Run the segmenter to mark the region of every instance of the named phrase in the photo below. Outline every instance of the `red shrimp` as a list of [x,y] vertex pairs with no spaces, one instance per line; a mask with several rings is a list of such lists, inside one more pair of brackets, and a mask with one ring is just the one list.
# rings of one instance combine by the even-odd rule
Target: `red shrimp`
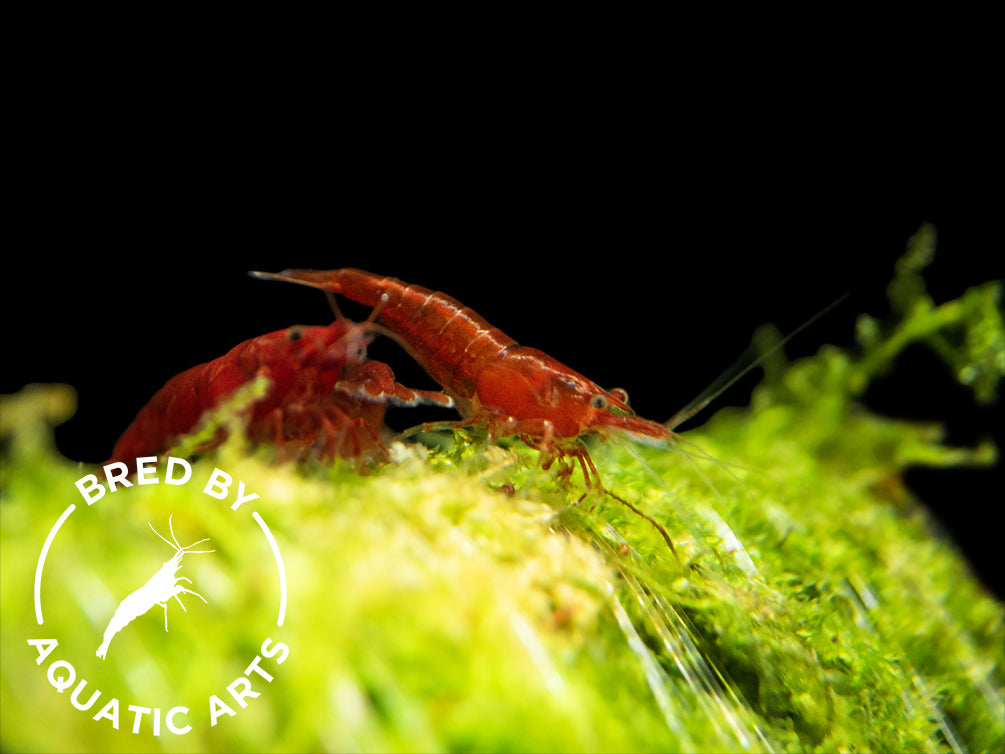
[[[258,375],[270,378],[269,391],[249,408],[247,435],[252,442],[294,443],[302,448],[320,444],[323,457],[356,456],[361,452],[359,429],[365,430],[380,445],[372,427],[362,417],[350,415],[330,394],[345,370],[361,364],[366,356],[366,347],[372,338],[372,326],[341,319],[326,327],[296,326],[257,337],[239,344],[222,357],[191,368],[170,379],[141,410],[114,446],[111,461],[132,462],[136,457],[161,455],[180,437],[195,429],[202,415]],[[224,439],[221,435],[206,447],[216,446]]]
[[[254,377],[263,376],[271,379],[267,394],[252,404],[246,434],[252,442],[298,445],[301,451],[318,444],[322,456],[352,458],[387,452],[379,436],[388,405],[433,404],[448,407],[454,405],[449,396],[436,391],[414,390],[397,383],[389,366],[366,359],[366,349],[376,328],[369,321],[358,325],[341,317],[328,327],[295,326],[241,343],[221,358],[189,369],[168,381],[140,412],[115,445],[110,463],[163,453],[180,437],[194,430],[202,416]],[[202,449],[218,445],[223,439],[222,434]]]
[[[219,359],[193,367],[170,379],[141,410],[119,439],[108,462],[131,462],[137,457],[162,454],[180,437],[194,430],[202,416],[251,379],[261,376],[269,378],[268,392],[250,406],[246,434],[251,442],[297,445],[299,453],[318,445],[322,456],[350,458],[388,452],[379,436],[388,404],[412,406],[425,403],[450,407],[453,401],[445,394],[428,390],[413,390],[396,382],[390,367],[379,362],[366,361],[366,349],[376,328],[370,323],[357,324],[342,318],[327,327],[291,327],[240,343]],[[224,441],[222,433],[200,449],[207,449]]]
[[[287,270],[281,273],[251,273],[258,278],[291,281],[341,294],[364,305],[375,306],[382,302],[377,321],[387,328],[452,398],[463,419],[461,425],[485,424],[491,439],[515,435],[542,452],[542,465],[546,470],[557,458],[575,458],[582,467],[586,484],[604,489],[598,472],[585,446],[576,441],[581,436],[623,434],[647,443],[664,444],[676,437],[667,426],[639,417],[628,407],[626,391],[618,388],[606,390],[540,350],[521,345],[450,296],[391,278],[349,268],[329,271]],[[619,497],[620,501],[644,517],[649,518]],[[668,543],[670,538],[657,526]]]
[[515,435],[542,453],[541,464],[546,470],[558,459],[569,457],[579,461],[588,488],[596,486],[654,525],[674,553],[676,549],[664,528],[648,515],[605,488],[586,447],[577,440],[584,435],[624,434],[640,441],[664,445],[677,436],[667,426],[636,416],[627,404],[627,393],[618,387],[607,391],[542,351],[519,344],[451,296],[351,268],[331,271],[289,270],[279,273],[252,272],[258,278],[292,281],[340,294],[360,303],[379,308],[377,319],[445,390],[462,416],[462,422],[440,422],[424,427],[485,424],[491,439]]

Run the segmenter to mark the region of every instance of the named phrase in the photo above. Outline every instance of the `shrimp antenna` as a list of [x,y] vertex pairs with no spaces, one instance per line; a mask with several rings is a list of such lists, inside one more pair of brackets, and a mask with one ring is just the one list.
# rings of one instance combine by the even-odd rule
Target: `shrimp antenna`
[[187,549],[210,539],[208,538],[195,542],[187,547],[182,547],[178,541],[174,533],[172,524],[173,514],[169,515],[169,528],[174,543],[164,538],[153,526],[149,521],[148,524],[153,532],[167,544],[175,549],[179,552],[185,552],[204,553],[215,552],[215,550],[205,551],[192,551]]
[[385,291],[381,296],[377,304],[373,308],[371,312],[364,322],[364,324],[374,324],[381,311],[388,302],[390,297]]
[[169,527],[174,541],[173,543],[164,537],[153,527],[152,523],[148,522],[148,524],[153,532],[168,545],[177,550],[181,550],[181,547],[174,535],[172,524],[173,513],[169,517]]
[[[363,324],[368,325],[374,324],[384,306],[389,300],[389,295],[383,292],[378,303],[373,308]],[[336,316],[336,320],[344,320],[345,318],[338,305],[334,293],[327,289],[322,289],[325,295],[331,308]]]
[[[330,307],[335,315],[337,322],[346,319],[337,303],[336,297],[332,291],[324,288],[323,291]],[[383,293],[377,305],[373,308],[371,312],[364,322],[364,324],[370,324],[374,323],[384,305],[388,302],[389,298],[388,294]]]
[[672,430],[700,412],[710,403],[753,369],[760,365],[793,338],[842,303],[851,295],[849,290],[807,320],[797,328],[770,348],[748,363],[751,354],[749,349],[730,367],[725,371],[692,401],[674,415],[663,425]]
[[345,320],[345,318],[338,305],[334,294],[325,288],[324,292],[330,307],[335,315],[337,321]]

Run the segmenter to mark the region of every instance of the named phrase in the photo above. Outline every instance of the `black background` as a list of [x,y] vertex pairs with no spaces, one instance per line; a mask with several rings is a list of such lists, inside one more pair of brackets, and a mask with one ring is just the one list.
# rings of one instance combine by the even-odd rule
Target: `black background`
[[[27,97],[19,113],[2,290],[6,341],[0,392],[13,392],[29,382],[66,382],[78,389],[79,412],[56,433],[61,452],[76,461],[101,462],[136,412],[169,377],[259,334],[294,324],[326,324],[332,317],[324,296],[309,288],[251,279],[246,271],[354,266],[448,292],[523,343],[540,348],[606,387],[626,387],[639,414],[663,421],[702,390],[744,350],[756,325],[773,321],[786,333],[848,291],[852,296],[785,348],[794,357],[813,353],[825,342],[850,347],[857,313],[887,314],[884,288],[909,237],[926,220],[939,231],[937,259],[926,276],[939,303],[1001,274],[992,257],[1001,255],[1000,216],[982,182],[981,147],[931,128],[920,133],[824,103],[789,110],[787,99],[759,99],[737,90],[733,99],[695,102],[612,85],[549,89],[506,86],[502,75],[489,90],[447,86],[434,94],[404,80],[377,110],[340,95],[319,101],[307,90],[206,85],[191,92],[164,73],[145,88],[84,80],[69,72],[54,89]],[[994,470],[910,471],[907,480],[960,544],[986,582],[1003,594],[998,564],[1001,464]],[[1002,429],[993,410],[977,407],[936,358],[913,351],[867,397],[874,410],[905,418],[949,422],[949,440],[966,445]],[[391,363],[403,383],[432,386],[392,343],[375,343],[370,354]],[[752,375],[716,403],[744,404],[756,379]],[[390,416],[398,428],[451,413]],[[346,314],[357,319],[366,311],[345,305]]]

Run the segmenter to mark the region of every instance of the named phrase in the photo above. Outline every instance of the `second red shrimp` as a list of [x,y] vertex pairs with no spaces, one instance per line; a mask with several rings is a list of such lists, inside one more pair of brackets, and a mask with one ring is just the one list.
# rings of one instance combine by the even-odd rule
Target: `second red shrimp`
[[[193,431],[203,415],[252,379],[263,376],[270,380],[269,390],[248,409],[247,436],[253,442],[295,445],[300,450],[316,448],[323,457],[357,457],[368,451],[384,449],[378,436],[388,402],[411,404],[426,402],[449,405],[449,399],[441,393],[410,390],[396,383],[389,367],[378,362],[366,362],[366,347],[372,339],[372,325],[340,319],[326,327],[295,326],[243,342],[218,359],[188,369],[168,381],[140,411],[115,445],[109,462],[131,462],[137,457],[162,455],[180,437]],[[212,446],[223,440],[219,437],[208,445]]]

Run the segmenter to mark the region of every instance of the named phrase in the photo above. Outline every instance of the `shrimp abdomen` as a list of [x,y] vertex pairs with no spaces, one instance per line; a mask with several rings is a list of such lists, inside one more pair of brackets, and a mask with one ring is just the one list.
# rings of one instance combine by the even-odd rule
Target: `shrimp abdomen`
[[[257,273],[261,277],[271,277],[297,282],[341,294],[354,301],[372,307],[380,306],[377,320],[398,337],[409,352],[455,401],[462,416],[470,416],[475,411],[476,393],[475,378],[484,365],[498,357],[503,350],[514,345],[515,341],[475,312],[447,294],[352,268],[329,270],[287,270],[277,275]],[[385,293],[388,300],[381,301]]]

